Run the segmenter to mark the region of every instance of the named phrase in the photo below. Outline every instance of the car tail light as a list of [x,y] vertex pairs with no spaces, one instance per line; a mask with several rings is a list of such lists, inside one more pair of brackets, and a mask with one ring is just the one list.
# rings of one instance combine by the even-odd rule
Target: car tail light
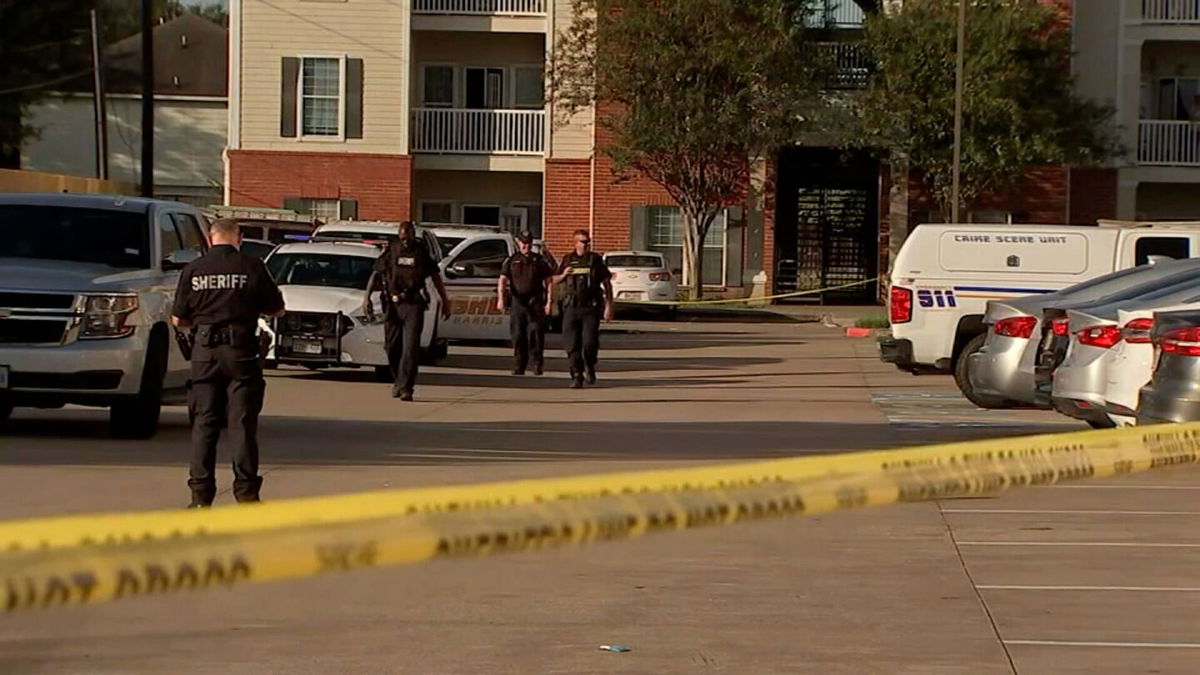
[[649,279],[652,281],[669,281],[671,277],[670,272],[653,272],[649,274]]
[[1137,318],[1127,322],[1121,331],[1121,336],[1126,342],[1134,344],[1146,344],[1151,342],[1151,333],[1155,321],[1151,318]]
[[1094,326],[1080,330],[1077,334],[1081,344],[1091,346],[1103,348],[1107,349],[1120,342],[1122,338],[1121,331],[1116,325],[1105,325],[1103,326]]
[[1171,330],[1160,336],[1159,343],[1163,352],[1186,356],[1200,356],[1200,326]]
[[1051,321],[1051,329],[1054,335],[1062,337],[1065,337],[1069,335],[1069,319],[1066,317],[1059,317]]
[[1003,319],[995,323],[993,329],[996,334],[1002,336],[1007,337],[1027,339],[1031,337],[1037,321],[1036,317],[1028,316],[1020,316]]
[[912,320],[913,300],[913,294],[911,290],[906,288],[893,286],[890,291],[890,322],[893,324],[904,323]]

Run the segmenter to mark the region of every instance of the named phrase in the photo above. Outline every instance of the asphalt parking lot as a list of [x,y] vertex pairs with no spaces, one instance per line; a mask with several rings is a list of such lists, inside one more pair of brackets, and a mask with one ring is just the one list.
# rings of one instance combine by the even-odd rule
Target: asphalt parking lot
[[[584,548],[425,565],[0,618],[0,673],[595,673],[1196,673],[1200,645],[1200,470],[1185,468],[1070,485],[1028,489],[993,498],[915,504],[676,534]],[[817,324],[615,324],[604,339],[599,385],[578,392],[566,389],[565,362],[555,350],[545,377],[511,377],[506,349],[456,346],[446,363],[423,371],[413,403],[399,403],[366,371],[313,372],[287,368],[271,373],[262,430],[267,499],[392,487],[473,482],[832,452],[1080,429],[1082,425],[1045,411],[976,411],[955,393],[948,377],[911,377],[879,362],[872,343]],[[18,411],[2,433],[0,518],[89,511],[181,507],[186,501],[186,417],[179,408],[166,412],[164,430],[148,443],[109,440],[102,411]],[[220,502],[228,502],[229,474],[222,463]],[[601,644],[627,645],[628,653],[600,652]]]

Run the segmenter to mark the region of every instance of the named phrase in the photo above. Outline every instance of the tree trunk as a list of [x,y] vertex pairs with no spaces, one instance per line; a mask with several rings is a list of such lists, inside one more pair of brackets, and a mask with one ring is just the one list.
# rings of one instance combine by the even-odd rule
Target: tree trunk
[[683,256],[685,275],[687,279],[692,300],[703,300],[703,242],[706,232],[706,220],[702,214],[688,209],[682,209],[683,239]]

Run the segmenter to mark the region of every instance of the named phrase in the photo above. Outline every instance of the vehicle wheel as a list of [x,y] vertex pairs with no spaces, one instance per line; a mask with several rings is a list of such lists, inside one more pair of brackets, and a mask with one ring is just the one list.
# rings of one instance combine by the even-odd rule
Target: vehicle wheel
[[15,407],[11,403],[5,402],[0,402],[0,423],[7,421],[10,417]]
[[430,347],[421,350],[420,365],[432,366],[446,357],[448,350],[446,343],[440,342],[438,338],[436,327],[431,337]]
[[115,403],[110,410],[110,434],[116,438],[145,440],[152,437],[156,433],[159,423],[161,408],[163,381],[167,364],[166,337],[160,333],[151,337],[151,345],[143,372],[139,393],[132,399]]
[[374,369],[376,379],[382,383],[389,383],[394,382],[395,378],[391,370],[390,366],[376,366]]
[[1112,429],[1118,426],[1110,419],[1106,417],[1103,421],[1093,420],[1087,420],[1087,422],[1093,429]]
[[953,372],[955,382],[965,398],[978,407],[990,409],[1007,408],[1013,407],[1014,403],[1006,399],[976,393],[970,381],[968,372],[970,356],[981,349],[986,339],[986,334],[981,334],[972,339],[962,350],[955,364]]

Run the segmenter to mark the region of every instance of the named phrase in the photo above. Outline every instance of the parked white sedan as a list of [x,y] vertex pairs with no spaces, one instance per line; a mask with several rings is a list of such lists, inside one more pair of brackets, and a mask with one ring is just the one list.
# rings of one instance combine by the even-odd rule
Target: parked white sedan
[[614,297],[619,301],[677,301],[677,287],[662,253],[647,251],[614,251],[604,254],[604,261],[611,271]]

